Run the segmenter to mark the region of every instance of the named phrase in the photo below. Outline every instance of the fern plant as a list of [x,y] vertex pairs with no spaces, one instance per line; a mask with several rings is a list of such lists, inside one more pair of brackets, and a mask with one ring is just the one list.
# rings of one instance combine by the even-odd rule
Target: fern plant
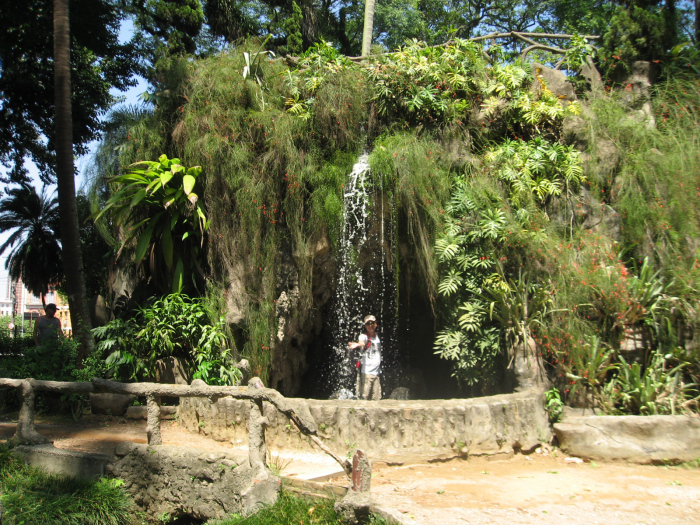
[[582,183],[586,181],[579,153],[571,146],[567,146],[556,143],[550,143],[539,136],[529,141],[507,139],[502,143],[489,149],[485,154],[484,158],[499,179],[510,188],[510,201],[515,206],[524,208],[533,198],[537,204],[545,204],[552,198],[562,194],[569,195]]
[[493,256],[493,247],[505,239],[506,216],[496,201],[481,202],[466,178],[454,177],[452,198],[446,207],[446,217],[444,229],[435,242],[435,250],[442,276],[438,285],[438,292],[444,299],[443,308],[446,312],[445,328],[438,332],[434,346],[435,353],[453,364],[453,376],[466,385],[481,383],[484,388],[495,383],[498,375],[497,363],[500,352],[500,329],[489,317],[488,305],[482,295],[487,287],[497,286],[500,279],[495,271],[496,266]]

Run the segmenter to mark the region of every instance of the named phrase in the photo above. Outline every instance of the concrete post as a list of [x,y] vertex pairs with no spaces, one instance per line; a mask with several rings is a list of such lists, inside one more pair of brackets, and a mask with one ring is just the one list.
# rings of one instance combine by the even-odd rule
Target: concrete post
[[156,396],[152,394],[146,395],[147,403],[147,426],[146,428],[148,444],[151,445],[162,445],[162,440],[160,422],[160,407],[156,400]]
[[34,407],[35,395],[34,390],[29,380],[22,380],[19,389],[22,400],[16,432],[13,440],[19,443],[32,445],[49,443],[50,440],[36,431],[34,425],[35,405]]
[[371,463],[363,451],[358,449],[353,456],[352,469],[352,490],[356,492],[365,492],[369,493],[371,480]]
[[252,400],[250,404],[249,425],[249,459],[251,468],[255,470],[267,470],[266,457],[267,451],[265,437],[265,427],[268,422],[263,415],[263,400]]

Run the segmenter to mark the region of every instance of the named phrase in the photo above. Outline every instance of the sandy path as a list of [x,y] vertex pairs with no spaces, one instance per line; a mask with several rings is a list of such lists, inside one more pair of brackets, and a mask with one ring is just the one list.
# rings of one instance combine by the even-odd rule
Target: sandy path
[[[432,463],[425,462],[392,466],[379,462],[374,462],[371,494],[378,504],[398,511],[405,524],[437,525],[458,524],[599,524],[612,525],[643,524],[700,524],[700,469],[596,462],[572,463],[559,450],[554,453],[519,455],[506,459],[475,458]],[[43,420],[37,430],[54,439],[56,447],[109,453],[121,441],[145,442],[145,422],[93,416],[84,419],[77,425],[65,420]],[[230,450],[232,446],[183,429],[174,421],[165,421],[162,428],[164,443],[218,450]],[[313,470],[328,470],[329,461],[313,465],[307,456],[292,461],[284,460],[283,474],[297,476]],[[14,433],[15,424],[7,420],[0,420],[0,439],[6,439]],[[336,484],[345,484],[344,479],[335,479]]]

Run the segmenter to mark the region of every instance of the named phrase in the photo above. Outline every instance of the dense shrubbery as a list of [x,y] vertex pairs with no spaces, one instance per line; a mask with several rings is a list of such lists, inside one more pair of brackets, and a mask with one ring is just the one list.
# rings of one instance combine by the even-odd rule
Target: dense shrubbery
[[[325,232],[334,243],[340,219],[343,178],[366,141],[373,147],[370,159],[373,180],[393,206],[394,229],[409,236],[412,253],[396,255],[396,268],[419,274],[439,316],[435,351],[453,363],[454,375],[467,385],[478,385],[483,392],[493,391],[516,350],[534,342],[556,385],[570,401],[584,402],[591,396],[612,411],[670,411],[692,407],[698,370],[696,352],[700,268],[694,256],[699,229],[698,80],[667,80],[654,93],[655,129],[634,118],[615,94],[590,94],[585,103],[592,111],[581,117],[581,103],[562,103],[530,66],[516,61],[488,63],[478,44],[456,40],[448,46],[429,48],[417,42],[361,65],[351,63],[326,44],[317,44],[291,69],[250,44],[206,60],[173,63],[170,88],[153,113],[131,128],[116,166],[166,154],[203,167],[203,197],[212,222],[207,238],[212,280],[209,296],[223,305],[227,280],[234,277],[245,285],[245,324],[238,353],[250,358],[255,371],[265,378],[271,359],[275,327],[274,304],[282,246],[290,246],[299,270],[299,309],[311,307],[312,244]],[[582,117],[588,148],[583,153],[566,143],[562,131],[565,120]],[[631,333],[640,333],[644,351],[630,358],[620,352]],[[579,38],[565,60],[573,69],[589,47]],[[602,145],[614,150],[615,165],[598,165]]]
[[131,316],[124,319],[117,318],[102,327],[93,329],[97,342],[97,350],[106,356],[106,367],[119,380],[155,380],[156,362],[160,359],[171,356],[181,358],[192,368],[192,377],[216,385],[233,385],[240,379],[240,372],[233,365],[231,352],[227,347],[227,341],[222,317],[215,323],[211,323],[208,309],[202,299],[192,299],[182,294],[173,294],[151,301],[148,305],[141,307]]
[[[106,377],[107,367],[100,351],[96,350],[85,358],[79,367],[77,363],[78,353],[78,343],[71,339],[49,341],[40,347],[36,347],[32,337],[12,338],[0,337],[0,347],[5,355],[0,358],[0,377],[20,379],[31,378],[39,380],[68,381],[89,381],[95,377]],[[76,419],[82,415],[83,397],[77,394],[65,394],[57,398],[54,394],[38,392],[36,398],[37,409],[41,411],[63,410],[71,413]],[[1,389],[0,394],[0,412],[18,407],[19,399],[15,390]]]

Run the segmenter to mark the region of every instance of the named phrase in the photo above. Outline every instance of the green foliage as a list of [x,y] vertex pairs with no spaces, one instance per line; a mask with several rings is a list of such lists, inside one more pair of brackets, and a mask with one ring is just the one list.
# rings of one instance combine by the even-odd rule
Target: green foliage
[[514,358],[514,349],[520,346],[524,348],[528,345],[535,327],[544,325],[546,316],[550,313],[552,301],[552,293],[543,286],[532,282],[529,276],[520,272],[517,279],[506,279],[499,265],[499,280],[496,285],[486,289],[482,299],[488,300],[489,312],[489,317],[496,320],[500,326],[502,334],[505,340],[506,348],[511,352],[510,359]]
[[611,409],[610,402],[603,390],[609,379],[612,371],[616,370],[618,366],[614,361],[614,352],[597,337],[593,337],[584,344],[585,352],[578,353],[573,357],[571,365],[571,372],[567,373],[567,377],[573,381],[571,396],[575,395],[579,388],[583,389],[583,396],[592,396],[599,406],[607,411]]
[[499,355],[511,354],[518,344],[523,345],[529,340],[535,327],[543,326],[545,316],[554,309],[553,290],[534,283],[540,269],[533,265],[531,275],[519,268],[517,277],[508,277],[509,265],[503,266],[505,261],[526,257],[526,246],[532,246],[543,235],[540,230],[550,222],[542,210],[561,197],[569,197],[583,180],[580,158],[572,148],[546,142],[539,137],[527,142],[507,140],[487,150],[482,156],[489,169],[503,185],[497,185],[473,174],[454,178],[451,200],[445,209],[445,226],[435,242],[435,252],[440,262],[441,278],[437,291],[446,298],[443,310],[448,328],[438,333],[434,349],[441,357],[454,361],[453,375],[470,385],[480,382],[484,385],[496,383],[500,367]]
[[[94,377],[106,377],[107,367],[96,349],[83,360],[80,367],[76,366],[78,354],[78,343],[72,339],[52,340],[47,342],[40,347],[35,347],[32,337],[18,338],[9,338],[3,335],[0,339],[0,354],[4,354],[0,360],[0,377],[22,379],[31,378],[39,380],[60,381],[89,381]],[[39,411],[51,411],[64,410],[71,413],[76,420],[82,413],[85,397],[78,394],[65,394],[58,398],[55,394],[38,392],[35,404]],[[13,394],[8,395],[5,402],[9,405],[19,401]],[[2,404],[2,395],[0,395],[0,407]]]
[[590,396],[597,406],[607,413],[641,415],[678,414],[697,409],[697,405],[700,394],[697,383],[688,383],[683,371],[691,364],[687,361],[678,362],[673,354],[664,355],[658,352],[651,354],[647,362],[629,362],[621,355],[616,356],[610,348],[601,348],[600,340],[591,341],[589,355],[583,357],[571,367],[577,373],[569,373],[568,377],[573,380],[572,392],[581,387],[586,397]]
[[453,375],[468,385],[473,385],[480,381],[485,385],[493,384],[498,378],[498,356],[501,352],[499,327],[489,320],[489,308],[482,295],[488,287],[497,287],[501,282],[493,255],[496,247],[505,240],[506,215],[501,208],[501,201],[494,187],[483,187],[466,177],[456,177],[453,183],[452,198],[445,208],[445,226],[435,242],[435,250],[441,275],[438,291],[446,299],[442,309],[447,329],[438,332],[435,344],[436,354],[453,362]]
[[292,4],[292,16],[287,19],[284,24],[287,35],[287,53],[297,56],[303,51],[303,43],[301,29],[303,18],[301,9],[297,3],[293,1]]
[[440,125],[447,121],[465,119],[465,112],[478,104],[478,98],[472,97],[478,90],[479,82],[486,79],[486,62],[479,45],[469,41],[457,40],[453,44],[438,48],[431,48],[415,40],[395,53],[383,55],[367,66],[367,72],[374,89],[373,99],[378,114],[390,120],[407,121],[414,124]]
[[564,403],[563,402],[559,390],[555,388],[553,388],[545,392],[545,410],[548,414],[550,422],[555,423],[559,421],[562,415]]
[[3,337],[0,344],[14,352],[14,356],[3,358],[0,367],[4,368],[5,377],[9,377],[21,379],[28,378],[59,381],[72,381],[77,375],[76,361],[78,353],[78,343],[70,339],[59,339],[48,341],[40,347],[35,346],[31,337],[12,339]]
[[146,41],[147,49],[156,56],[163,56],[189,53],[193,53],[196,48],[196,38],[201,30],[204,19],[202,4],[199,0],[149,0],[126,4],[126,11],[135,15],[135,26],[149,36],[141,39]]
[[[4,29],[0,37],[0,107],[0,162],[10,169],[10,178],[17,182],[29,182],[24,164],[25,159],[30,159],[37,165],[39,174],[45,183],[54,179],[55,159],[53,32],[53,10],[45,0],[31,0],[26,2],[7,2],[0,13],[0,23]],[[74,149],[76,154],[87,154],[87,143],[97,139],[102,126],[101,116],[115,101],[110,89],[123,90],[135,84],[132,74],[140,72],[134,41],[119,43],[119,27],[124,15],[117,3],[105,0],[75,0],[70,2],[72,111]]]
[[[132,165],[127,173],[107,180],[116,186],[116,191],[106,202],[103,209],[93,217],[97,221],[110,210],[116,227],[126,229],[118,254],[135,238],[136,244],[133,261],[137,265],[148,255],[150,263],[150,274],[165,288],[169,285],[175,293],[182,291],[187,275],[197,289],[197,275],[201,281],[204,277],[200,262],[203,258],[201,254],[209,224],[198,195],[194,191],[201,170],[200,166],[185,168],[178,159],[168,159],[166,155],[160,155],[158,162],[144,161]],[[159,274],[159,270],[165,266],[168,278],[164,280]],[[144,169],[136,169],[140,165],[144,165]]]
[[548,88],[537,71],[535,77],[540,85],[538,90],[531,90],[531,81],[530,68],[527,64],[513,63],[495,64],[490,71],[490,78],[482,88],[484,93],[483,110],[486,117],[492,117],[498,113],[504,119],[505,123],[514,129],[516,138],[521,135],[527,138],[533,134],[547,136],[550,129],[565,116],[580,114],[580,107],[576,101],[563,106],[555,94]]
[[656,352],[645,366],[637,362],[629,364],[622,356],[619,357],[620,363],[619,372],[610,382],[606,389],[611,395],[611,400],[616,410],[622,413],[644,415],[670,414],[674,415],[686,411],[689,405],[689,401],[697,403],[697,398],[692,399],[693,394],[697,395],[696,385],[690,384],[684,384],[682,370],[685,366],[684,362],[671,368],[666,361],[668,357]]
[[[334,501],[325,499],[311,500],[296,496],[290,492],[283,490],[275,504],[263,509],[248,517],[234,515],[221,520],[212,521],[210,525],[277,525],[283,523],[324,524],[338,523],[340,518],[334,509]],[[367,522],[373,525],[386,525],[385,520],[372,515]]]
[[21,278],[27,289],[34,294],[43,296],[48,293],[48,286],[62,281],[63,273],[60,239],[58,204],[57,197],[50,198],[45,187],[39,195],[34,188],[26,183],[21,186],[7,190],[7,195],[0,203],[0,232],[7,235],[0,247],[0,254],[8,252],[4,268],[9,271],[9,278],[16,281]]
[[432,239],[442,224],[442,208],[449,195],[450,179],[449,172],[444,166],[444,159],[439,142],[429,137],[407,132],[398,132],[379,137],[370,156],[371,176],[378,186],[382,187],[400,218],[395,219],[396,223],[400,221],[410,242],[417,263],[413,269],[423,282],[429,295],[434,297],[437,278],[436,262],[432,252]]
[[619,6],[613,14],[603,40],[604,55],[610,58],[614,56],[626,63],[630,63],[635,60],[650,60],[662,58],[677,43],[673,17],[674,13],[660,8],[655,2],[639,2],[644,5],[634,5],[638,2],[631,2],[625,6]]
[[0,507],[3,511],[3,523],[10,525],[17,525],[29,523],[59,523],[69,525],[126,525],[132,522],[133,514],[132,503],[123,485],[123,481],[106,479],[92,480],[48,474],[40,469],[29,466],[5,445],[0,445]]
[[[508,185],[510,189],[509,199],[512,205],[519,208],[527,208],[532,204],[541,204],[549,202],[553,197],[559,197],[563,192],[566,197],[585,180],[579,154],[574,147],[548,143],[539,136],[527,142],[507,139],[497,146],[490,148],[483,157],[499,179]],[[529,121],[529,116],[522,115],[524,121]]]
[[223,317],[211,324],[208,310],[201,299],[192,299],[180,294],[171,294],[138,309],[134,316],[125,320],[115,319],[104,326],[93,329],[99,351],[109,354],[105,363],[120,379],[141,380],[155,378],[156,360],[171,356],[182,358],[189,363],[193,371],[193,377],[201,379],[209,384],[232,385],[240,379],[240,372],[232,366],[232,358],[223,329]]

